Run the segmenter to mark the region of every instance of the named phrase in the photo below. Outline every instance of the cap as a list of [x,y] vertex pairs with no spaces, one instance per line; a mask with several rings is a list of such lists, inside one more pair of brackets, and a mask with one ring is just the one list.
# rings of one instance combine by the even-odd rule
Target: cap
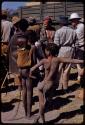
[[68,17],[64,16],[59,16],[58,24],[59,23],[60,24],[64,24],[64,25],[68,24]]

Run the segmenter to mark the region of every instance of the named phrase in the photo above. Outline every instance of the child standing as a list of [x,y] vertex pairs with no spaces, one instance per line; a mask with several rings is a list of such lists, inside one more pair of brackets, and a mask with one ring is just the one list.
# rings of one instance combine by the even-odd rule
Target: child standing
[[45,109],[45,101],[46,103],[45,95],[47,91],[51,89],[54,84],[55,83],[56,83],[57,74],[58,74],[59,65],[61,62],[68,63],[83,63],[83,61],[75,59],[71,59],[62,57],[55,57],[57,56],[59,51],[59,47],[53,43],[49,43],[46,47],[45,49],[45,53],[47,57],[47,58],[41,60],[40,62],[30,69],[30,76],[34,70],[40,66],[43,65],[45,69],[45,76],[42,82],[38,83],[38,88],[39,104],[39,118],[41,118],[43,124],[45,121],[44,111]]
[[31,67],[35,64],[36,64],[35,49],[34,43],[36,42],[35,33],[32,31],[27,31],[29,32],[23,35],[19,36],[18,35],[17,42],[17,65],[19,69],[20,77],[21,75],[22,90],[23,102],[25,113],[26,118],[29,118],[27,119],[31,118],[31,114],[32,102],[32,95],[33,91],[32,84],[32,80],[33,79],[29,78],[29,72]]

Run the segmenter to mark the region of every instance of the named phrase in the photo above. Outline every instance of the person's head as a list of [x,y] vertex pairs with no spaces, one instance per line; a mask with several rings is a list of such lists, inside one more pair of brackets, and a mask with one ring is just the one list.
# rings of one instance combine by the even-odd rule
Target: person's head
[[45,17],[43,21],[43,25],[46,27],[48,27],[52,25],[52,19],[48,16],[46,17]]
[[80,18],[81,19],[79,15],[77,14],[79,13],[72,13],[70,16],[69,20],[74,28],[75,27],[76,27],[79,22]]
[[7,19],[7,11],[6,10],[2,10],[1,15],[1,19],[7,20],[5,19]]
[[37,36],[35,31],[31,30],[28,30],[26,33],[26,34],[28,41],[29,46],[30,44],[34,45],[37,40]]
[[29,25],[28,21],[25,19],[21,19],[19,22],[19,29],[24,32],[26,31]]
[[25,47],[26,48],[28,40],[27,41],[27,36],[24,34],[19,34],[17,37],[17,41],[16,42],[18,47],[21,48]]
[[67,26],[68,24],[68,17],[64,16],[59,16],[59,18],[58,23],[62,26]]
[[45,53],[47,57],[50,56],[57,56],[59,52],[59,48],[56,44],[52,43],[48,43],[45,48]]
[[28,20],[30,26],[32,26],[36,24],[36,19],[32,17],[29,17]]
[[19,28],[19,24],[20,18],[17,16],[13,16],[12,18],[12,22],[16,30],[17,29]]

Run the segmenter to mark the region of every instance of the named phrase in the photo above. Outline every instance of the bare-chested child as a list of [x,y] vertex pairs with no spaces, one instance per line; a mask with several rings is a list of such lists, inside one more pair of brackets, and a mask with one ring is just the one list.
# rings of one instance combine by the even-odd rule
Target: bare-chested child
[[45,96],[46,92],[53,86],[56,81],[57,73],[58,73],[59,65],[61,62],[70,63],[83,63],[83,61],[75,59],[70,59],[62,57],[57,57],[59,51],[59,47],[53,43],[49,43],[46,47],[45,49],[45,53],[47,58],[43,59],[37,64],[31,68],[30,73],[31,76],[32,74],[32,72],[37,68],[42,65],[44,66],[45,72],[45,76],[42,82],[38,83],[37,89],[38,88],[39,104],[39,117],[43,123],[45,122],[45,118],[44,114],[45,104],[46,101]]

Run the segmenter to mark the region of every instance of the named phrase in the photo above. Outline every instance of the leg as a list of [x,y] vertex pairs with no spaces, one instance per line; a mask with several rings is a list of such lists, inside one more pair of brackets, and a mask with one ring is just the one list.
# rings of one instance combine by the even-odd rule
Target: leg
[[38,91],[39,103],[39,116],[44,124],[45,120],[44,112],[45,104],[45,94],[43,93],[44,83],[43,81],[39,83],[37,89],[38,87]]
[[23,90],[22,91],[23,103],[25,112],[25,116],[27,116],[27,93],[26,84],[26,80],[22,78],[22,86]]
[[84,68],[80,68],[82,67],[78,64],[77,64],[78,76],[78,80],[80,83],[80,80],[83,74],[84,70]]
[[32,97],[33,91],[32,84],[32,80],[28,78],[27,78],[26,82],[27,92],[27,117],[29,118],[31,115],[32,103]]
[[[84,64],[77,64],[78,77],[78,82],[80,83],[82,76],[84,72]],[[82,48],[78,48],[77,53],[78,54],[76,54],[78,59],[80,60],[84,60],[84,48],[80,49]],[[83,50],[82,51],[82,49],[83,49]]]
[[45,106],[45,102],[43,92],[40,90],[38,90],[39,102],[39,114],[41,119],[44,124],[45,121],[44,110]]
[[51,81],[47,81],[47,83],[44,83],[43,81],[39,84],[38,85],[38,89],[39,103],[39,114],[41,119],[44,124],[45,120],[45,114],[44,113],[45,109],[46,99],[45,95],[48,90],[50,90],[53,85],[53,82]]
[[22,84],[23,92],[22,90],[23,102],[25,112],[25,116],[27,116],[27,88],[26,84],[27,76],[27,69],[21,69],[20,73],[22,78]]
[[66,68],[63,73],[63,87],[66,91],[67,90],[68,86],[69,75],[71,67],[71,64],[69,64]]
[[59,85],[58,89],[61,90],[63,86],[63,64],[62,62],[59,66],[59,78],[58,76],[59,81]]

